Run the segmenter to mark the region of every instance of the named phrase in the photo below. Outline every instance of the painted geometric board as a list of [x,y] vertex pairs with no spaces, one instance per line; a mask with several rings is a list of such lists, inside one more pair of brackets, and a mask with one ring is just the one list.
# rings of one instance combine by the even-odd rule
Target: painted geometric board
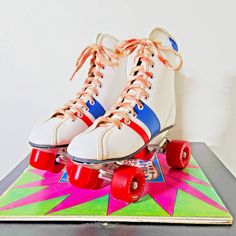
[[55,174],[35,169],[28,167],[24,172],[4,194],[0,198],[0,220],[41,221],[88,221],[143,222],[172,223],[197,224],[232,224],[232,217],[222,201],[192,156],[188,167],[182,170],[171,169],[166,162],[165,154],[159,154],[155,156],[155,166],[159,173],[158,177],[150,181],[147,181],[143,195],[137,202],[131,204],[115,199],[110,193],[110,184],[106,184],[102,187],[96,190],[89,190],[76,188],[69,184],[67,179],[67,175],[66,171]]

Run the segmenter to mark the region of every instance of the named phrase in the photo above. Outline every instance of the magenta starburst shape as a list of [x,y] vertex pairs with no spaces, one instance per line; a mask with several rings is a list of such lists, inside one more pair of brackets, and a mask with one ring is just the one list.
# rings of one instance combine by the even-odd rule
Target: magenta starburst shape
[[[110,184],[105,184],[100,189],[94,190],[81,189],[74,187],[66,181],[63,181],[62,177],[66,174],[64,173],[53,174],[52,173],[34,169],[30,169],[31,172],[42,177],[42,180],[32,182],[16,186],[14,188],[23,188],[40,187],[44,186],[44,188],[34,193],[13,202],[0,208],[0,210],[6,210],[55,198],[65,196],[65,198],[55,207],[49,210],[46,214],[49,215],[56,212],[91,201],[109,194],[107,212],[107,216],[129,205],[129,203],[115,199],[110,193]],[[226,212],[226,209],[197,189],[191,186],[187,181],[210,187],[210,184],[182,170],[172,169],[167,165],[165,155],[161,154],[158,154],[157,164],[159,163],[158,169],[160,174],[156,180],[146,182],[146,184],[143,196],[148,195],[163,209],[171,216],[173,215],[178,189],[181,190],[221,210]],[[199,168],[198,166],[189,164],[187,168]]]

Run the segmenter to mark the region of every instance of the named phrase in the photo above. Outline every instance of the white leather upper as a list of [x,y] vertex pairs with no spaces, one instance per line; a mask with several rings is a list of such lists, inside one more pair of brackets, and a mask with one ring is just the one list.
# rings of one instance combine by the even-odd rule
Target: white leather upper
[[[128,126],[124,125],[119,130],[115,125],[111,125],[107,127],[97,127],[91,126],[90,131],[83,133],[79,135],[73,139],[68,147],[67,151],[71,156],[80,158],[85,159],[106,160],[107,159],[124,157],[125,156],[144,145],[144,142],[140,136],[136,134],[136,132]],[[126,140],[127,136],[130,140]],[[125,133],[126,137],[123,137]]]
[[[52,117],[47,120],[33,128],[30,134],[29,139],[30,143],[39,146],[53,146],[68,145],[73,138],[77,135],[85,131],[88,127],[82,119],[78,118],[73,121],[69,118]],[[104,69],[100,69],[104,76],[100,79],[102,86],[97,90],[99,91],[98,96],[95,97],[95,100],[99,102],[105,110],[109,109],[112,105],[117,99],[121,93],[124,86],[127,81],[126,70],[126,58],[121,58],[119,67],[111,67],[106,65]],[[97,39],[97,43],[114,50],[115,47],[118,42],[115,38],[107,34],[98,34]],[[96,120],[88,110],[88,112],[84,110],[84,114],[92,121]]]
[[[125,157],[135,152],[144,145],[144,141],[140,135],[126,124],[123,124],[120,130],[113,124],[106,127],[97,127],[93,124],[88,131],[74,138],[67,149],[69,155],[82,159],[101,160],[106,160]],[[146,90],[150,95],[148,99],[142,98],[141,101],[147,105],[156,115],[159,119],[160,123],[160,130],[174,124],[175,120],[175,97],[174,82],[175,72],[162,63],[155,54],[152,59],[154,63],[154,67],[149,69],[154,75],[153,79],[149,78],[149,82],[152,84],[151,89]],[[163,45],[172,48],[172,44],[169,38],[174,39],[164,30],[156,27],[149,35],[149,39],[161,41]],[[151,134],[146,125],[136,118],[130,115],[132,121],[139,125],[146,133],[149,139],[151,138]],[[172,65],[176,65],[176,58],[173,54],[165,53],[165,57]]]
[[52,146],[67,145],[69,139],[69,141],[78,134],[84,131],[87,127],[87,125],[80,119],[75,119],[73,122],[71,119],[67,118],[62,119],[60,118],[55,117],[49,119],[37,126],[32,129],[29,139],[31,143],[38,145],[45,145]]

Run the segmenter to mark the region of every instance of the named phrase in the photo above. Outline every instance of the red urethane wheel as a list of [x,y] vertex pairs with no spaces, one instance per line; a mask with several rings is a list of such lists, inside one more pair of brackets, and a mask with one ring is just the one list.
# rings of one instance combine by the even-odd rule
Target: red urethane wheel
[[32,149],[32,151],[30,157],[30,165],[38,169],[45,170],[55,173],[57,173],[61,171],[64,167],[65,165],[61,163],[57,163],[56,160],[56,154],[54,153],[46,152],[39,149]]
[[186,167],[189,163],[191,155],[191,150],[189,142],[185,141],[177,140],[173,140],[168,143],[166,151],[166,159],[169,166],[172,167],[182,169]]
[[32,151],[30,157],[30,165],[38,169],[44,170],[48,170],[53,166],[56,159],[56,155],[52,153],[43,151],[39,149],[32,149]]
[[66,165],[66,171],[68,175],[69,175],[73,165],[73,161],[72,160],[68,158]]
[[139,159],[145,161],[147,161],[151,159],[153,155],[153,152],[148,151],[147,147],[144,148],[136,154],[135,153],[134,158]]
[[112,179],[111,186],[111,192],[114,197],[121,200],[129,202],[134,202],[138,200],[141,196],[143,192],[145,184],[145,175],[143,170],[139,168],[131,166],[119,166],[115,171]]
[[103,182],[103,180],[98,178],[99,172],[99,171],[95,169],[89,168],[79,164],[72,162],[74,161],[68,160],[66,170],[67,170],[69,182],[76,187],[80,188],[91,189],[96,189],[100,187]]

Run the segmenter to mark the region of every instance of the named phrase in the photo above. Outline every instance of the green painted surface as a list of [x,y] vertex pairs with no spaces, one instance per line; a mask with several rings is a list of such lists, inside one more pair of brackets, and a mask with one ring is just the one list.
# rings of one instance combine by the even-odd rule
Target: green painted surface
[[201,184],[196,183],[185,180],[185,182],[186,182],[193,187],[197,189],[213,200],[219,204],[220,205],[224,207],[226,206],[224,204],[214,189],[210,184],[210,186],[206,186]]
[[195,177],[208,183],[209,183],[209,181],[205,175],[200,168],[187,168],[183,169],[184,172],[189,174]]
[[212,217],[210,216],[219,217],[229,217],[229,213],[225,212],[206,203],[192,196],[187,193],[180,190],[179,189],[177,197],[173,216],[178,216],[178,217],[182,216],[193,217]]
[[14,183],[14,186],[17,186],[32,182],[41,180],[44,179],[40,176],[31,172],[29,168],[24,174],[20,176],[18,180]]
[[56,206],[68,196],[64,196],[60,197],[35,203],[26,205],[20,207],[14,208],[8,210],[0,211],[0,215],[3,216],[40,216],[44,215],[50,210]]
[[106,195],[102,197],[96,199],[82,204],[59,211],[56,212],[51,214],[52,215],[96,215],[105,216],[107,211],[108,201],[108,196],[110,195]]
[[163,210],[149,195],[147,195],[145,196],[137,202],[129,205],[111,214],[113,216],[169,216],[168,213]]
[[192,165],[198,166],[198,164],[194,158],[193,157],[192,155],[189,163]]
[[45,188],[47,188],[43,186],[38,186],[40,187],[23,188],[10,188],[9,191],[8,191],[0,197],[0,207],[4,206],[5,205],[9,204],[13,202],[29,195],[37,192]]

